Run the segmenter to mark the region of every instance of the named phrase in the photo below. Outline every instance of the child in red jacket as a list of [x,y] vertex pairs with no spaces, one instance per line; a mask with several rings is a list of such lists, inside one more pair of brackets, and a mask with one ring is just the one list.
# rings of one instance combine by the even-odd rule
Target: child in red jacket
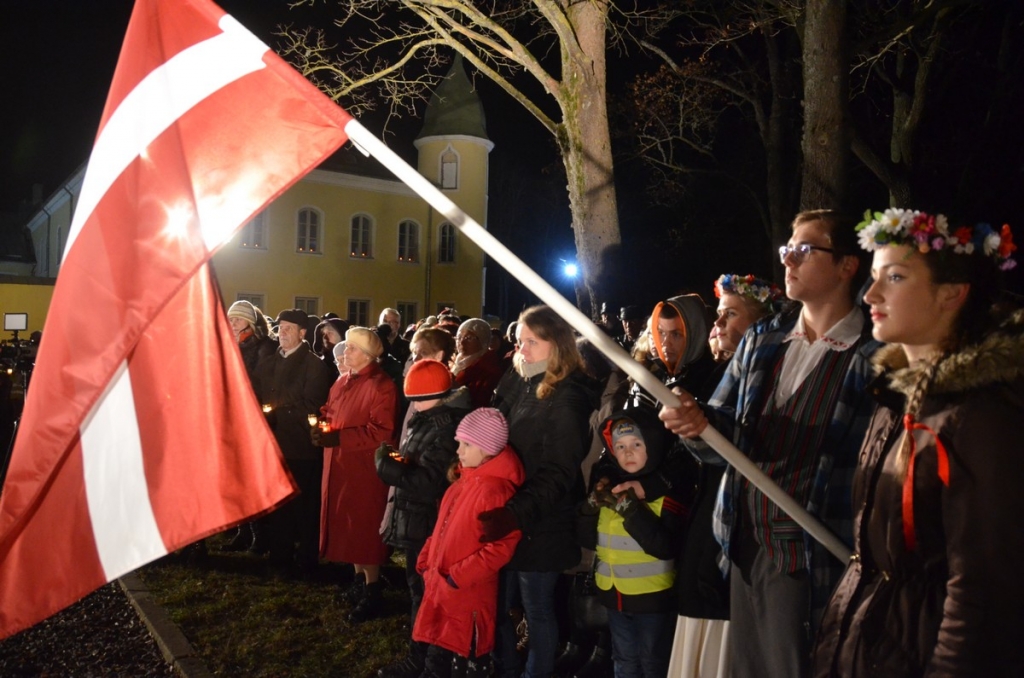
[[413,629],[413,640],[430,644],[423,676],[437,677],[490,675],[489,654],[493,648],[500,569],[510,561],[521,535],[517,529],[498,541],[481,543],[482,532],[478,515],[484,511],[504,506],[526,477],[518,457],[507,444],[507,424],[502,414],[494,408],[481,408],[468,414],[458,426],[455,437],[459,443],[459,476],[443,497],[434,531],[422,549],[416,568],[424,577],[425,592]]

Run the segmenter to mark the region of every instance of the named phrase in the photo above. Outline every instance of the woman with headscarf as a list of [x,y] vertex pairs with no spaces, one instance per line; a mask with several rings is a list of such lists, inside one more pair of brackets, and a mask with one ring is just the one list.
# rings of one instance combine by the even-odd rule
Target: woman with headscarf
[[452,370],[457,386],[465,386],[469,392],[474,408],[488,406],[493,396],[494,389],[504,373],[499,355],[489,348],[491,337],[491,329],[487,322],[479,318],[473,318],[463,322],[459,327],[456,336],[458,351],[454,359]]
[[341,375],[332,387],[323,412],[330,429],[325,433],[314,432],[314,441],[325,448],[322,494],[320,556],[330,561],[352,563],[355,569],[355,579],[349,598],[356,604],[349,617],[350,621],[361,622],[379,616],[382,604],[378,569],[388,560],[388,551],[378,531],[387,501],[387,487],[376,475],[374,457],[375,449],[383,443],[395,445],[394,427],[397,396],[394,384],[377,362],[384,349],[375,331],[354,326],[346,332],[340,365]]
[[[729,585],[719,566],[722,551],[712,532],[712,516],[718,488],[726,467],[700,463],[697,477],[697,488],[683,549],[679,558],[676,585],[678,616],[668,675],[690,678],[715,678],[729,675],[728,655],[725,650],[729,615]],[[714,289],[718,300],[717,314],[708,341],[717,366],[703,392],[694,392],[695,397],[707,401],[719,381],[748,327],[762,318],[773,315],[781,310],[785,297],[781,289],[769,281],[750,275],[724,274],[715,281]]]

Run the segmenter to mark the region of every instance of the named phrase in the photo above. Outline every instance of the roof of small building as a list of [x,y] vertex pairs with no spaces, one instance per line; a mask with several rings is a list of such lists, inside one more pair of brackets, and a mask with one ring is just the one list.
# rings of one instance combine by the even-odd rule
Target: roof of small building
[[456,54],[451,67],[443,80],[433,93],[424,115],[424,124],[417,139],[434,136],[462,135],[488,139],[483,107],[475,88],[466,73],[461,54]]

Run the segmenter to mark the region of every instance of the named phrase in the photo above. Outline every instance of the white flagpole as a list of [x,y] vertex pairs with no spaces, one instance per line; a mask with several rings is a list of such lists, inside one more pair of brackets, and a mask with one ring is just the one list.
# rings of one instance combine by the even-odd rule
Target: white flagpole
[[[650,372],[633,359],[615,342],[570,302],[417,171],[398,156],[357,121],[353,119],[344,128],[351,142],[376,159],[453,224],[467,237],[535,294],[634,380],[666,406],[679,407],[680,400]],[[702,439],[739,472],[781,508],[806,531],[843,562],[849,560],[851,553],[847,546],[776,484],[745,455],[719,432],[709,425],[701,435]]]

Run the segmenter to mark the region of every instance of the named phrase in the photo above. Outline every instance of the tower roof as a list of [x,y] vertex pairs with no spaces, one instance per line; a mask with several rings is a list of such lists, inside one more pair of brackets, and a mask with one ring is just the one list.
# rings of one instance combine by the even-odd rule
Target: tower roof
[[418,138],[434,136],[463,135],[487,139],[485,116],[481,102],[465,71],[461,54],[457,53],[450,69],[443,80],[433,93],[425,112],[424,123]]

